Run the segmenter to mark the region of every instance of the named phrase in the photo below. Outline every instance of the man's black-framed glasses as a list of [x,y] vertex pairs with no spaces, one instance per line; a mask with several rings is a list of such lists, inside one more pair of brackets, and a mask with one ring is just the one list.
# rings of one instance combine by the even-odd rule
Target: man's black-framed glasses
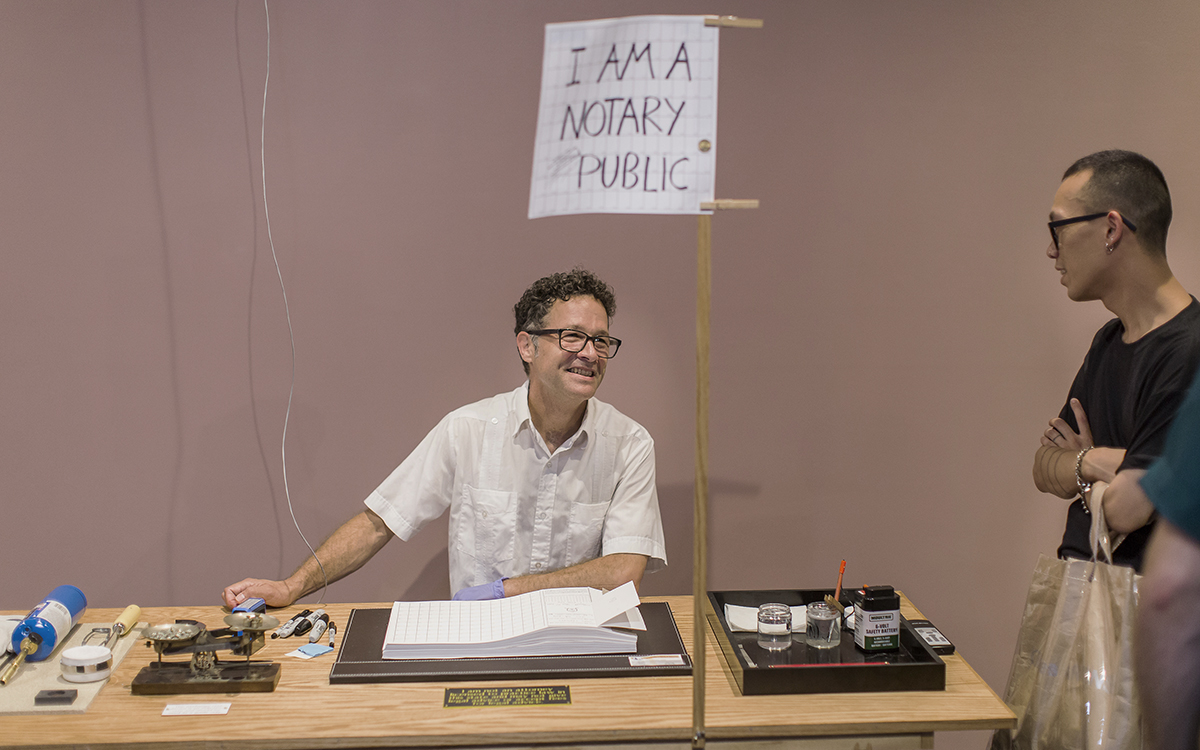
[[[1047,222],[1055,249],[1059,250],[1059,238],[1056,230],[1060,227],[1071,224],[1094,220],[1108,215],[1109,211],[1092,214]],[[1136,232],[1137,230],[1136,226],[1122,215],[1121,220],[1131,231]]]
[[609,359],[615,356],[621,344],[621,340],[607,335],[601,335],[591,336],[582,331],[574,329],[542,329],[527,331],[530,335],[546,335],[557,334],[559,345],[563,350],[572,353],[581,352],[587,345],[589,341],[593,343],[595,352],[600,358]]

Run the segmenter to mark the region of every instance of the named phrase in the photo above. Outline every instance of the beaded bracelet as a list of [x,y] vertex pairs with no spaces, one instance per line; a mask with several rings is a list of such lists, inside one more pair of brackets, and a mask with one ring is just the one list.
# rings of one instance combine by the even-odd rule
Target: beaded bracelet
[[1081,496],[1085,497],[1085,508],[1086,506],[1086,493],[1090,491],[1093,483],[1087,482],[1082,478],[1081,472],[1082,462],[1085,455],[1095,446],[1090,446],[1079,451],[1076,458],[1074,472],[1078,490]]

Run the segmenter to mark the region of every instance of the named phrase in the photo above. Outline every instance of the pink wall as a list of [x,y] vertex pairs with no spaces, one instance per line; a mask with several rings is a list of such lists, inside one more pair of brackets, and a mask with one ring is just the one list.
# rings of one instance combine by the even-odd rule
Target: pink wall
[[[1029,476],[1032,454],[1106,310],[1068,302],[1046,257],[1045,216],[1062,170],[1077,156],[1108,146],[1141,150],[1163,166],[1177,202],[1169,253],[1186,287],[1199,290],[1200,153],[1196,149],[1200,8],[1193,2],[853,2],[302,2],[272,1],[266,176],[273,237],[289,295],[297,349],[296,388],[288,439],[288,478],[298,520],[315,544],[338,524],[447,410],[522,382],[511,338],[511,305],[532,278],[583,263],[608,279],[619,293],[613,331],[627,341],[600,395],[643,423],[656,438],[671,568],[646,580],[647,594],[690,592],[694,355],[694,218],[589,216],[526,220],[543,23],[642,13],[729,13],[766,19],[765,30],[722,32],[719,197],[760,197],[762,209],[716,216],[713,317],[711,587],[828,587],[845,556],[848,582],[898,585],[950,636],[989,682],[1002,691],[1030,572],[1038,554],[1056,548],[1064,503],[1036,493]],[[278,447],[290,377],[288,334],[263,214],[258,145],[267,31],[261,2],[0,1],[0,296],[3,397],[0,401],[1,609],[25,609],[62,581],[81,586],[95,606],[215,602],[221,586],[245,575],[283,576],[306,554],[286,511]],[[381,601],[446,594],[444,521],[408,544],[396,543],[328,595],[338,601]]]

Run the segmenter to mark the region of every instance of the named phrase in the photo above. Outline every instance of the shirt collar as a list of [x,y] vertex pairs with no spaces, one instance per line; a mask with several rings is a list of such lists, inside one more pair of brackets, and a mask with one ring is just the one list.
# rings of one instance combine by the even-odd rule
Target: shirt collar
[[[532,432],[537,433],[532,423],[528,402],[529,392],[529,383],[528,379],[519,390],[515,405],[516,417],[513,435],[514,439],[523,429],[528,429]],[[584,435],[590,436],[594,434],[595,426],[595,411],[590,404],[594,399],[589,398],[586,404],[584,417],[579,428],[563,445],[571,448],[579,438]]]
[[519,388],[514,406],[516,415],[513,437],[515,437],[524,429],[533,429],[528,403],[529,389],[529,381],[527,380],[522,387]]

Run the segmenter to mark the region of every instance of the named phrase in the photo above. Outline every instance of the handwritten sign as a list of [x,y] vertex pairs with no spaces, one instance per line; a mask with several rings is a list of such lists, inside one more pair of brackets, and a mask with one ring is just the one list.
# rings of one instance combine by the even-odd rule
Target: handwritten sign
[[644,16],[546,25],[542,83],[528,217],[591,213],[699,214],[701,202],[713,201],[715,174],[718,52],[718,28],[704,26],[704,16]]

